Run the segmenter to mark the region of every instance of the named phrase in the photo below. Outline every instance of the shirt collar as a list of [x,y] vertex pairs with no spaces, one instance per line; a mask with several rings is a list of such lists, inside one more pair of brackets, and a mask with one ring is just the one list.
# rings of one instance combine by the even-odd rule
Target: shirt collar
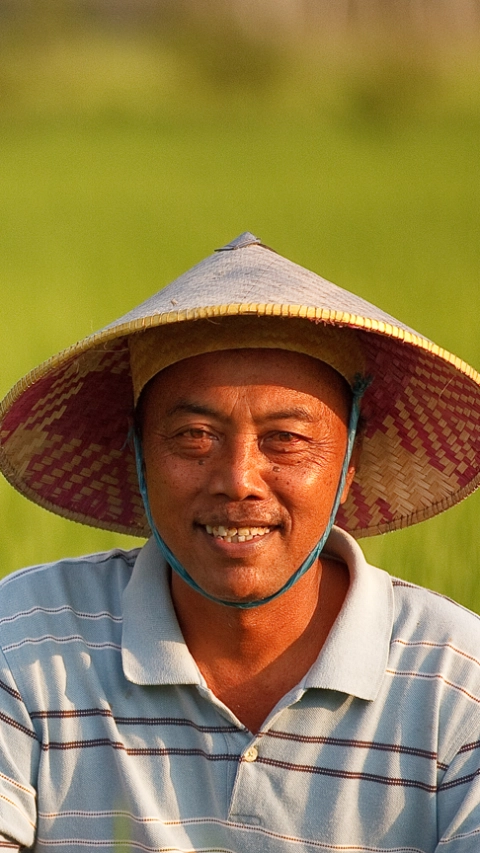
[[[393,622],[393,591],[389,575],[367,563],[359,546],[351,536],[334,526],[324,550],[330,555],[341,559],[347,564],[350,575],[350,585],[342,608],[317,660],[304,679],[303,687],[335,690],[367,700],[373,700],[377,694],[385,671]],[[148,685],[203,684],[202,676],[184,641],[171,600],[167,568],[154,540],[150,539],[138,555],[131,578],[124,592],[123,604],[122,660],[125,677],[135,684]]]
[[307,674],[304,684],[305,688],[321,688],[340,691],[366,700],[373,700],[378,693],[386,668],[393,625],[393,589],[390,576],[385,572],[368,564],[359,545],[352,537],[338,527],[333,527],[324,552],[343,560],[347,565],[350,576],[350,585],[341,610],[315,663]]
[[204,681],[186,645],[176,617],[170,594],[167,566],[152,537],[140,551],[135,563],[131,578],[123,594],[122,660],[124,673],[127,679],[136,684],[147,685],[199,684]]

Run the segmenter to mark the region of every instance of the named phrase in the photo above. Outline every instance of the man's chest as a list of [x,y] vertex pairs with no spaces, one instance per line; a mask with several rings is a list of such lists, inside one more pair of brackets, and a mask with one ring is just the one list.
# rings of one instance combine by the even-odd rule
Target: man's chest
[[415,849],[434,850],[437,767],[434,757],[418,747],[420,734],[406,731],[404,743],[385,739],[380,722],[371,712],[371,705],[330,691],[308,690],[300,700],[278,712],[257,736],[253,736],[195,685],[180,687],[140,687],[123,683],[123,690],[115,689],[116,700],[74,710],[51,709],[40,722],[42,745],[38,774],[38,849],[75,838],[77,844],[125,842],[140,849],[266,851],[333,849],[344,844],[361,851],[368,844],[385,851],[402,839]]

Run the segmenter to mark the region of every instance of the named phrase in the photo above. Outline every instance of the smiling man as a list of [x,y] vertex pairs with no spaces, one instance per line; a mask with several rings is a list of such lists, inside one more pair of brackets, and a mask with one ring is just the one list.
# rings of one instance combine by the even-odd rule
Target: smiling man
[[[149,384],[143,404],[142,433],[149,498],[153,521],[169,548],[186,568],[207,598],[174,573],[171,583],[172,597],[182,632],[208,686],[251,732],[257,732],[277,702],[303,677],[316,659],[343,601],[349,581],[345,566],[325,557],[316,561],[296,585],[261,610],[219,607],[215,599],[234,604],[258,602],[276,595],[312,551],[329,523],[347,448],[349,389],[339,373],[306,355],[267,349],[259,360],[257,350],[245,349],[195,356],[162,371]],[[341,500],[345,499],[355,469],[350,465]]]
[[4,579],[0,600],[0,849],[112,849],[182,851],[393,851],[467,853],[480,844],[480,626],[476,616],[437,595],[393,578],[367,564],[355,539],[416,523],[454,504],[474,489],[480,480],[480,379],[473,369],[362,300],[277,255],[246,232],[127,315],[44,364],[16,386],[1,405],[1,461],[6,477],[24,494],[53,511],[91,525],[151,536],[142,549],[112,552],[26,569]]

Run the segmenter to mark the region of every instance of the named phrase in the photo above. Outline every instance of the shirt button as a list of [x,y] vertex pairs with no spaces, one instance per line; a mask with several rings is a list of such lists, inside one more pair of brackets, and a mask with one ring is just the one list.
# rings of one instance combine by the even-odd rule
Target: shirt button
[[253,762],[257,759],[258,755],[258,749],[254,746],[250,746],[245,752],[243,756],[244,760],[248,762]]

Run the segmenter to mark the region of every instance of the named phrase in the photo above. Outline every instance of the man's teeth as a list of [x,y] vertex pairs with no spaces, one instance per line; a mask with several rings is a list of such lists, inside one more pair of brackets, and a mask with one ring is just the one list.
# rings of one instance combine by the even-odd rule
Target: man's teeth
[[271,527],[229,527],[221,526],[213,527],[207,524],[205,526],[207,533],[208,533],[216,538],[219,538],[227,542],[242,542],[251,540],[255,537],[265,535],[271,531]]

